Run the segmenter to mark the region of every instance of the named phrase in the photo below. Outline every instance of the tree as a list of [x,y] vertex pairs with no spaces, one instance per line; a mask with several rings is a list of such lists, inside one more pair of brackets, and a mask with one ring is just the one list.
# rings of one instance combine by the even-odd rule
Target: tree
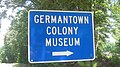
[[[25,11],[21,11],[23,12],[19,12],[21,13],[17,16],[16,17],[13,21],[11,25],[10,31],[8,32],[5,38],[5,46],[9,46],[7,47],[6,48],[7,51],[4,52],[7,52],[9,49],[10,53],[9,55],[6,56],[9,57],[10,57],[10,58],[7,59],[10,59],[12,57],[10,56],[9,56],[10,54],[15,55],[14,59],[16,60],[13,62],[27,63],[27,40],[28,42],[27,37],[27,19],[26,15],[27,17],[27,12]],[[6,53],[6,55],[7,54],[9,53]],[[22,60],[21,58],[22,56]]]
[[[5,46],[2,56],[3,58],[5,55],[5,58],[9,59],[4,61],[10,61],[11,58],[9,57],[10,55],[14,57],[14,61],[11,62],[13,62],[28,63],[27,58],[27,24],[27,13],[30,9],[47,10],[62,10],[85,11],[92,11],[94,12],[94,16],[95,32],[96,56],[96,60],[93,62],[98,62],[98,66],[104,66],[106,65],[102,63],[105,61],[103,60],[108,61],[109,58],[106,58],[103,51],[106,49],[110,48],[109,47],[109,46],[105,44],[108,43],[107,39],[105,38],[109,38],[109,34],[110,34],[115,37],[115,38],[118,42],[119,37],[119,33],[120,29],[118,25],[118,23],[117,24],[110,21],[109,18],[113,17],[116,22],[119,22],[119,14],[118,12],[117,17],[115,11],[120,10],[117,8],[119,7],[118,4],[115,8],[115,6],[110,6],[112,2],[105,0],[94,0],[96,1],[90,0],[74,0],[76,1],[70,0],[38,0],[32,1],[34,0],[12,0],[7,2],[9,2],[8,6],[10,6],[10,3],[12,3],[13,8],[22,7],[20,8],[25,8],[25,9],[18,12],[16,17],[12,22],[11,27],[8,32],[5,38]],[[48,67],[46,66],[57,67],[61,66],[66,67],[75,67],[84,66],[90,63],[84,62],[72,62],[70,63],[62,63],[42,64],[37,64],[34,66],[41,66]],[[110,12],[108,11],[112,12],[112,15],[107,13]],[[115,25],[116,28],[112,27],[115,26],[112,24],[116,24]],[[116,48],[115,50],[117,51],[118,49]],[[112,45],[110,42],[109,45]],[[115,17],[118,18],[116,19],[115,20]],[[106,46],[108,47],[105,47]],[[8,51],[10,52],[7,52]]]

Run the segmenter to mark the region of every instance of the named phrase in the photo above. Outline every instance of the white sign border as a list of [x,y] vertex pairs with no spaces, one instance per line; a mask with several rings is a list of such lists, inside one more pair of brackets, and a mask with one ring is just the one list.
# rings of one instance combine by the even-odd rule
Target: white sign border
[[[28,13],[28,59],[29,63],[48,63],[61,62],[69,62],[82,61],[91,61],[95,59],[95,44],[94,37],[95,39],[94,34],[94,27],[93,16],[93,12],[87,11],[67,11],[53,10],[29,10]],[[92,15],[92,23],[93,37],[93,45],[94,57],[91,59],[82,59],[78,60],[80,59],[76,60],[65,60],[51,61],[41,61],[35,62],[31,62],[30,57],[30,29],[29,31],[30,27],[30,12],[32,11],[40,11],[45,12],[43,11],[50,12],[66,12],[70,13],[68,12],[79,13],[91,13]]]

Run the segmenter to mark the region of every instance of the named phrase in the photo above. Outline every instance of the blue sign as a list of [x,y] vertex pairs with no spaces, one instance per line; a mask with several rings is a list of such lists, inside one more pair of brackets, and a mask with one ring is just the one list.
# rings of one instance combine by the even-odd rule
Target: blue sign
[[28,33],[28,58],[30,63],[43,63],[60,62],[78,61],[85,61],[94,60],[95,56],[94,41],[94,32],[93,17],[93,13],[91,12],[87,12],[81,11],[83,12],[77,11],[59,11],[41,10],[31,10],[29,11],[28,20],[28,28],[29,26]]

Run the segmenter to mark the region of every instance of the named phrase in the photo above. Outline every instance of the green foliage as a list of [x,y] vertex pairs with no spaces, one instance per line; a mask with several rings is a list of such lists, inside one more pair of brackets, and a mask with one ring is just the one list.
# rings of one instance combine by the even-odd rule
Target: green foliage
[[[27,13],[30,9],[47,10],[56,10],[81,11],[93,11],[94,13],[95,34],[95,41],[96,55],[96,59],[93,63],[93,67],[98,67],[96,66],[103,67],[108,66],[110,67],[110,65],[113,66],[119,67],[120,59],[120,40],[120,26],[119,28],[120,22],[120,11],[119,6],[120,8],[119,1],[118,2],[114,4],[110,1],[106,0],[94,0],[96,1],[90,0],[29,0],[32,2],[28,5],[30,6],[25,5],[27,0],[11,0],[14,5],[19,5],[16,7],[24,7],[25,9],[21,11],[18,12],[16,17],[14,19],[11,24],[11,27],[5,37],[5,45],[0,51],[0,60],[2,60],[2,62],[13,62],[24,63],[28,63],[27,55],[28,51],[26,50],[28,50],[27,45],[28,47],[28,36],[27,32],[28,28],[28,17]],[[91,63],[89,62],[71,62],[67,63],[60,63],[42,64],[31,64],[34,65],[36,67],[86,67],[90,66]],[[110,39],[109,34],[116,39],[116,43],[112,43],[106,39]],[[110,18],[111,18],[116,21],[111,21]],[[108,54],[106,56],[106,53],[110,53]],[[108,13],[109,12],[111,13]]]
[[0,62],[5,62],[6,61],[5,56],[5,50],[3,46],[1,49],[0,47]]
[[[91,10],[91,6],[90,8],[91,5],[90,0],[89,1],[87,0],[73,0],[75,1],[71,0],[43,0],[45,1],[41,0],[35,0],[37,1],[32,1],[35,9],[37,9],[42,10],[40,9],[45,10],[70,10],[68,11],[73,10],[87,10],[85,11]],[[92,0],[91,1],[92,3]],[[84,5],[85,4],[87,5]]]
[[[9,63],[17,62],[24,63],[28,63],[27,58],[27,54],[28,56],[27,52],[28,48],[27,50],[27,44],[28,46],[27,41],[28,41],[27,38],[27,16],[26,18],[27,14],[27,11],[23,10],[25,11],[21,11],[16,17],[13,21],[11,25],[10,31],[8,31],[7,35],[6,33],[5,42],[4,50],[5,54],[5,60],[6,58],[8,59],[4,62],[11,62]],[[21,58],[22,56],[22,60]]]
[[97,67],[97,63],[98,64],[96,61],[93,65],[93,67]]

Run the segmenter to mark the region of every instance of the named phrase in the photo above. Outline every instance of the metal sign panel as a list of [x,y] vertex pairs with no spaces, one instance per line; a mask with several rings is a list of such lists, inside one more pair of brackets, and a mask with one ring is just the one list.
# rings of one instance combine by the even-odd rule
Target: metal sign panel
[[95,56],[94,41],[94,29],[93,20],[93,16],[92,12],[70,11],[59,11],[41,10],[30,10],[28,14],[28,59],[30,63],[44,63],[57,62],[61,62],[78,61],[85,61],[94,60]]

